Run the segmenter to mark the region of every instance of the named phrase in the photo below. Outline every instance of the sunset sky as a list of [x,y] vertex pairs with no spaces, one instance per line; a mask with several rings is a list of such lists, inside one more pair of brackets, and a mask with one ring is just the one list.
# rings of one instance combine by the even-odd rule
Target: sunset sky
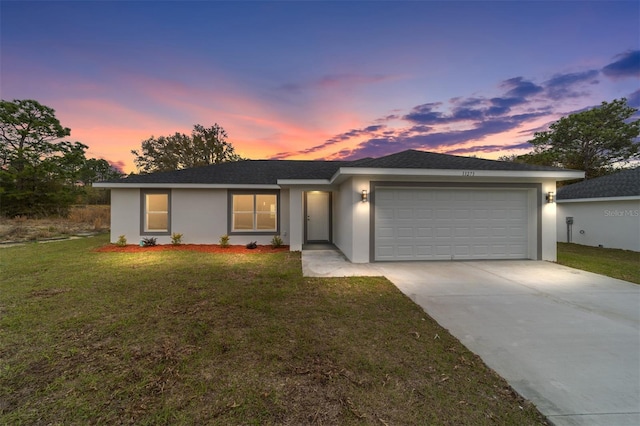
[[415,149],[496,159],[500,155],[526,152],[533,133],[566,114],[626,96],[632,106],[640,107],[640,2],[634,1],[450,1],[216,2],[98,1],[48,2],[0,1],[0,92],[3,100],[34,99],[54,109],[63,126],[71,128],[71,140],[89,145],[88,157],[104,158],[125,171],[136,171],[130,151],[150,137],[190,132],[194,124],[223,126],[239,155],[253,159],[353,159]]

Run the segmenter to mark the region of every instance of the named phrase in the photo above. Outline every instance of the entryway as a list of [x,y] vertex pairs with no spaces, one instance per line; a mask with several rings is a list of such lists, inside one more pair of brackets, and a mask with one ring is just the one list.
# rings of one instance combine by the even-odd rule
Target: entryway
[[309,191],[305,193],[304,207],[306,219],[305,224],[305,244],[314,243],[331,243],[331,193],[324,191]]

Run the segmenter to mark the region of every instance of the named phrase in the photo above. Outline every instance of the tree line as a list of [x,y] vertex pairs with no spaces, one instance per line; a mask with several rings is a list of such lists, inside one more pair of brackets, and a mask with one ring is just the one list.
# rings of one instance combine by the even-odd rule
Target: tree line
[[[34,100],[1,100],[0,105],[0,216],[34,216],[65,215],[72,204],[95,203],[109,203],[108,190],[91,187],[94,182],[119,179],[125,175],[105,160],[85,157],[88,146],[78,142],[70,142],[64,138],[70,137],[71,129],[62,126],[53,109]],[[224,129],[216,123],[210,127],[195,125],[191,134],[176,133],[169,136],[152,137],[142,142],[140,150],[132,150],[139,173],[149,173],[195,167],[229,161],[243,160],[235,151]]]
[[21,100],[7,101],[1,100],[0,105],[0,215],[12,217],[20,215],[29,216],[45,216],[55,214],[65,215],[73,203],[108,203],[108,195],[106,191],[92,188],[91,184],[96,181],[118,178],[123,175],[104,159],[86,158],[85,152],[88,147],[80,142],[70,142],[62,138],[70,137],[70,129],[62,126],[56,117],[54,110],[33,100]]
[[[52,108],[42,105],[34,100],[15,100],[10,102],[2,100],[0,104],[0,216],[64,214],[72,203],[108,202],[108,190],[92,189],[92,182],[118,179],[124,175],[103,159],[86,158],[87,146],[79,142],[70,142],[63,139],[70,136],[71,130],[61,125]],[[529,142],[533,149],[527,154],[501,157],[500,160],[584,170],[587,179],[614,172],[640,159],[640,119],[636,119],[638,110],[628,105],[626,99],[622,98],[562,118],[549,126],[548,130],[537,132]],[[152,137],[142,141],[140,150],[131,150],[139,173],[162,172],[244,159],[236,153],[223,128],[216,123],[211,128],[196,124],[191,134],[177,133],[168,136]]]

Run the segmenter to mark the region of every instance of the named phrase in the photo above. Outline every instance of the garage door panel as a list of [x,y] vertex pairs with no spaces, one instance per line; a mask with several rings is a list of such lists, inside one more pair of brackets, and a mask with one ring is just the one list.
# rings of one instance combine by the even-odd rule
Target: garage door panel
[[433,210],[429,208],[417,208],[415,211],[415,217],[418,219],[431,219],[433,216]]
[[405,208],[401,208],[403,209],[398,209],[397,208],[395,217],[400,220],[405,219],[413,219],[414,215],[413,213],[414,213],[413,209]]
[[435,218],[438,219],[446,219],[448,220],[451,216],[451,210],[447,209],[437,209],[436,212]]
[[418,238],[423,237],[432,237],[433,235],[433,229],[430,227],[418,227],[417,230],[416,234]]
[[392,238],[394,235],[394,231],[392,227],[381,227],[379,228],[378,229],[378,237],[382,239],[383,238]]
[[451,229],[447,227],[448,228],[438,227],[440,228],[436,228],[436,237],[449,237],[451,234]]
[[470,235],[470,229],[467,227],[455,227],[453,233],[454,237],[458,238],[459,237],[464,237],[466,241],[468,239]]
[[394,212],[395,212],[393,208],[376,208],[376,220],[384,221],[385,220],[393,220],[394,218]]
[[380,188],[376,191],[374,242],[375,260],[422,260],[527,258],[528,244],[528,190],[476,189]]
[[397,230],[396,236],[399,238],[413,238],[414,234],[413,229],[412,227],[398,227]]

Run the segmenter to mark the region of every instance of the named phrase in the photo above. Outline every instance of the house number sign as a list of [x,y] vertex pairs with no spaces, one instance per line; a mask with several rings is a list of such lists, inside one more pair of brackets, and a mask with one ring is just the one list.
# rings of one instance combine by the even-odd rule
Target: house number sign
[[462,171],[462,176],[473,176],[475,175],[475,171]]

